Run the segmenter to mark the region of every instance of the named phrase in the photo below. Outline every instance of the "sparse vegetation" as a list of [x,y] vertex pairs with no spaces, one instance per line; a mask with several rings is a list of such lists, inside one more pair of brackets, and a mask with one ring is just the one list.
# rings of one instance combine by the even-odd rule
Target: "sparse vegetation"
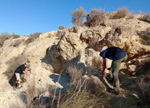
[[10,38],[10,36],[7,32],[5,33],[1,33],[0,38],[0,47],[2,47],[5,41]]
[[82,76],[83,72],[79,70],[75,67],[71,67],[71,65],[68,69],[68,72],[71,78],[72,82],[77,81],[77,79],[78,79]]
[[72,23],[77,26],[81,26],[79,25],[83,24],[84,20],[84,16],[85,18],[87,15],[87,13],[83,7],[78,8],[80,9],[76,9],[76,12],[71,12],[72,18]]
[[23,53],[22,55],[19,55],[10,59],[7,63],[6,61],[7,67],[8,65],[6,72],[5,70],[4,75],[6,75],[9,80],[10,80],[13,75],[16,68],[22,64],[25,63],[26,59],[26,57]]
[[29,37],[24,43],[24,44],[28,44],[33,42],[35,39],[33,37]]
[[122,8],[118,9],[116,13],[114,13],[116,14],[112,16],[111,19],[117,19],[124,18],[126,15],[127,17],[127,15],[129,12],[127,8]]
[[65,95],[61,101],[60,107],[63,108],[99,108],[97,107],[101,106],[99,102],[97,101],[99,101],[98,97],[97,97],[94,95],[90,94],[90,92],[89,92],[85,89],[79,90],[78,88],[78,90],[72,93],[72,92],[67,94],[66,97]]
[[30,34],[30,37],[35,39],[39,38],[40,34],[43,34],[40,32],[35,32],[37,33]]
[[13,32],[10,36],[10,34],[6,32],[2,33],[0,35],[0,46],[1,48],[6,40],[12,38],[10,37],[15,38],[19,38],[21,36],[19,35],[18,35],[14,33]]
[[[47,97],[43,97],[42,94],[42,93],[35,95],[36,93],[36,88],[34,83],[31,83],[26,93],[26,97],[25,99],[23,95],[22,98],[23,99],[25,103],[26,101],[27,108],[35,107],[39,107],[39,108],[43,107],[56,108],[81,108],[94,107],[98,108],[99,106],[103,106],[103,103],[99,100],[102,95],[101,93],[96,95],[95,94],[91,94],[91,92],[86,89],[86,86],[84,86],[85,82],[85,81],[78,80],[80,81],[76,84],[76,87],[70,87],[65,94],[61,94],[61,92],[58,93],[60,94],[53,93],[53,96],[50,90],[49,93],[50,95]],[[42,104],[42,99],[45,98],[47,98],[48,99],[45,104]]]
[[21,36],[19,35],[14,33],[13,32],[11,36],[14,38],[19,38]]
[[90,11],[90,15],[92,19],[91,20],[91,25],[94,26],[99,25],[105,22],[106,18],[105,20],[106,16],[105,18],[105,11],[103,9],[99,10],[93,9]]

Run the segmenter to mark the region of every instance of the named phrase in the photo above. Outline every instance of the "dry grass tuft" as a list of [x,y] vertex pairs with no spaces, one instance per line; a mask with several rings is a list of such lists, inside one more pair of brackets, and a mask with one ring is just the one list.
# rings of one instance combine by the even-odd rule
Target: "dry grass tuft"
[[99,106],[98,103],[98,99],[95,95],[91,95],[89,92],[84,89],[85,90],[83,90],[78,93],[77,93],[78,91],[73,93],[69,93],[66,97],[63,97],[62,101],[61,99],[61,103],[60,107],[63,108],[88,108],[92,107],[90,108],[95,108]]
[[[28,80],[28,88],[26,92],[27,98],[27,106],[30,108],[32,107],[30,106],[37,106],[36,100],[37,96],[36,98],[37,94],[37,90],[35,84],[35,80],[33,77],[31,82],[31,78],[29,82]],[[39,103],[38,104],[39,106]]]
[[83,72],[79,70],[75,67],[71,67],[71,65],[68,69],[68,72],[71,78],[72,82],[78,81],[76,80],[80,78],[81,78],[81,77],[83,73]]

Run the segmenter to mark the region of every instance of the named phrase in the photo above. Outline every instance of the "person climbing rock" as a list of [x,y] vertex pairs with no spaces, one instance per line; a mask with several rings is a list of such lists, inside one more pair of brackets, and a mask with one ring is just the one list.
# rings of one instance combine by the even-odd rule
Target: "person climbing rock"
[[120,82],[119,81],[118,75],[121,63],[127,60],[128,57],[127,52],[126,52],[120,48],[118,47],[109,47],[109,48],[106,46],[104,46],[100,51],[100,55],[103,59],[103,66],[102,75],[104,75],[104,77],[107,77],[105,73],[106,65],[106,58],[113,60],[111,65],[110,74],[110,78],[113,83],[114,89],[111,90],[111,92],[117,95],[119,95]]
[[16,70],[14,71],[16,79],[16,87],[20,87],[18,88],[22,87],[20,86],[19,85],[22,80],[21,79],[21,74],[27,74],[27,71],[30,71],[32,69],[28,67],[30,67],[30,64],[27,62],[23,64],[16,68]]

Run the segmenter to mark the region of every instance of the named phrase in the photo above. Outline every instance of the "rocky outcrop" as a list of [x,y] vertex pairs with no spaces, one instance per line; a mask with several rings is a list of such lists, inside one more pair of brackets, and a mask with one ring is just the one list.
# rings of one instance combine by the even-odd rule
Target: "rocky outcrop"
[[55,72],[60,73],[60,72],[65,70],[70,64],[77,64],[78,60],[79,62],[81,52],[84,52],[85,49],[89,47],[94,46],[98,41],[102,40],[104,35],[109,29],[110,28],[106,28],[99,30],[98,31],[95,27],[94,31],[93,29],[83,28],[85,29],[78,27],[80,28],[74,27],[74,29],[72,29],[72,28],[67,31],[63,31],[64,33],[61,38],[57,45],[55,45],[47,50],[47,56],[45,58],[46,62],[52,65],[55,71]]
[[[79,52],[83,52],[85,53],[88,48],[92,48],[96,51],[99,51],[104,45],[111,46],[116,46],[121,48],[128,52],[129,57],[131,57],[138,53],[150,51],[149,42],[149,35],[148,37],[146,32],[146,39],[144,38],[144,44],[143,41],[143,35],[139,35],[139,33],[143,33],[144,32],[136,32],[138,31],[142,31],[147,30],[150,26],[150,25],[146,23],[139,20],[135,17],[135,19],[134,20],[130,19],[129,20],[125,19],[120,19],[112,20],[108,21],[108,25],[106,26],[99,26],[91,28],[81,27],[74,27],[67,30],[61,31],[64,33],[63,34],[60,40],[57,45],[53,46],[53,47],[48,49],[48,52],[46,58],[48,63],[51,64],[54,69],[54,71],[58,73],[65,70],[72,62],[73,61],[77,66],[77,64],[80,60],[81,53]],[[81,54],[85,57],[84,66],[88,65],[85,63],[87,59],[86,60],[86,54]],[[144,37],[145,37],[145,31],[144,33]],[[96,55],[97,57],[100,55]]]
[[[130,58],[136,54],[141,52],[147,54],[146,52],[150,51],[150,43],[149,32],[150,24],[137,19],[139,17],[136,17],[132,19],[121,18],[123,19],[113,19],[108,20],[106,26],[98,26],[89,28],[84,26],[78,27],[67,28],[63,30],[55,31],[48,32],[44,34],[41,34],[39,38],[33,41],[28,37],[26,36],[15,39],[9,39],[5,41],[3,46],[0,49],[0,77],[1,81],[0,86],[1,86],[0,93],[0,99],[0,105],[3,107],[8,107],[12,105],[7,105],[7,101],[12,101],[21,98],[17,95],[21,92],[26,90],[29,82],[21,89],[17,92],[12,90],[11,86],[8,83],[7,77],[3,74],[9,67],[8,62],[13,58],[21,55],[25,55],[28,60],[32,65],[31,68],[32,68],[31,77],[35,79],[35,84],[37,88],[46,88],[47,83],[55,88],[63,88],[67,81],[65,76],[64,80],[60,83],[57,82],[59,75],[55,73],[67,72],[68,67],[74,66],[85,74],[88,74],[88,77],[85,78],[90,89],[94,87],[95,91],[99,90],[105,91],[106,89],[98,77],[93,75],[101,73],[102,63],[102,59],[99,55],[99,51],[104,45],[111,46],[116,46],[121,48],[128,52]],[[136,67],[134,64],[129,66],[129,71],[136,72]],[[107,61],[107,67],[109,68],[111,64],[111,61]]]
[[93,75],[92,74],[89,78],[89,76],[85,76],[83,77],[85,81],[86,85],[86,88],[92,92],[96,93],[101,92],[106,92],[106,87],[101,81],[99,78]]

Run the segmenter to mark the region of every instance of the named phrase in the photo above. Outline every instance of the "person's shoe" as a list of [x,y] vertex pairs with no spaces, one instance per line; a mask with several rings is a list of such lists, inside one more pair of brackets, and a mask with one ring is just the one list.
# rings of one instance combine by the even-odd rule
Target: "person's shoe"
[[113,78],[109,77],[111,76],[109,75],[106,76],[107,81],[111,84],[113,84]]
[[116,95],[119,95],[120,94],[119,91],[117,91],[113,89],[112,88],[111,93],[112,93]]
[[18,87],[19,85],[17,82],[15,86]]

